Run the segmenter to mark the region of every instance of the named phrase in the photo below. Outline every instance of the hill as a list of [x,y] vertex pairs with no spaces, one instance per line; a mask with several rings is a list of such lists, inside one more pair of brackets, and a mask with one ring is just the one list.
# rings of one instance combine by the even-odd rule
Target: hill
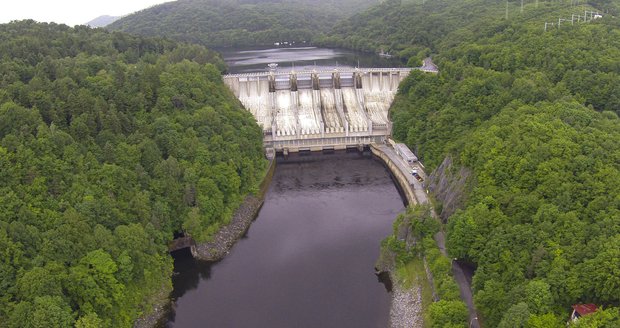
[[[319,44],[334,47],[344,47],[357,50],[372,52],[383,50],[405,59],[421,53],[425,55],[438,51],[441,41],[452,40],[448,47],[461,43],[475,41],[475,37],[492,35],[497,27],[501,28],[501,22],[506,16],[510,20],[522,18],[519,1],[510,0],[506,2],[491,0],[484,1],[476,0],[453,1],[445,0],[424,1],[402,0],[387,0],[336,24],[332,29],[317,40]],[[524,6],[530,10],[534,6],[535,12],[526,13],[548,18],[550,22],[557,21],[557,13],[558,7],[551,2],[539,1],[537,5],[531,1],[526,1]],[[612,15],[620,14],[620,5],[617,0],[589,1],[602,12]],[[582,12],[586,8],[583,4],[574,8],[573,13]]]
[[[620,64],[620,23],[615,15],[620,1],[591,2],[577,6],[555,2],[525,2],[521,13],[520,2],[469,0],[456,2],[439,0],[422,3],[387,1],[339,24],[320,42],[366,50],[385,48],[416,64],[432,52],[441,72],[437,75],[414,72],[403,82],[391,110],[395,137],[406,142],[436,175],[449,181],[458,181],[458,172],[471,172],[456,212],[445,203],[444,193],[437,193],[436,206],[446,221],[448,251],[452,257],[473,263],[477,268],[473,281],[476,305],[485,327],[564,327],[573,303],[594,303],[610,309],[597,315],[582,327],[614,327],[619,325],[620,283],[620,198]],[[455,196],[450,185],[442,187]],[[593,11],[603,15],[596,19]]]
[[161,39],[142,38],[100,29],[20,21],[0,26],[0,141],[0,327],[131,327],[138,316],[153,310],[153,303],[166,296],[171,287],[172,261],[166,246],[176,232],[184,230],[199,240],[205,240],[230,218],[244,196],[256,189],[265,167],[261,131],[250,114],[244,110],[222,81],[219,69],[223,64],[215,53],[199,46],[179,44]]
[[112,23],[121,18],[120,16],[114,16],[104,15],[96,18],[90,21],[85,24],[86,25],[93,28],[104,27]]
[[110,30],[118,30],[145,36],[163,36],[178,40],[216,47],[271,45],[275,42],[282,41],[296,42],[311,41],[326,31],[339,21],[370,6],[375,0],[346,0],[342,1],[322,0],[315,1],[309,0],[271,0],[267,1],[247,0],[236,1],[214,0],[180,0],[155,6],[122,18],[109,26]]

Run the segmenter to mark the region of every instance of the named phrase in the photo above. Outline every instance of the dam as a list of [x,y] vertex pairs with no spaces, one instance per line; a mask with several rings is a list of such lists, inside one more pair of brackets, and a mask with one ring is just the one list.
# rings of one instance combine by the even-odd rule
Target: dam
[[274,152],[287,152],[333,150],[364,146],[376,142],[381,142],[391,134],[392,126],[388,116],[388,111],[401,81],[409,75],[411,68],[349,68],[345,69],[301,71],[275,71],[225,75],[223,79],[247,110],[251,112],[263,130],[265,148],[268,155]]

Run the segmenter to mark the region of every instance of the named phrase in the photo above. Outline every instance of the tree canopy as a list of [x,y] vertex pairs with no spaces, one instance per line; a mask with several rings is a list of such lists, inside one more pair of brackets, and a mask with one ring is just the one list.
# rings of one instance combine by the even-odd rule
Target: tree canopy
[[123,18],[111,24],[106,28],[149,36],[165,36],[173,39],[217,47],[272,45],[276,42],[310,42],[341,20],[374,4],[374,0],[248,0],[180,0],[151,7]]
[[[455,158],[455,165],[469,168],[473,172],[464,195],[464,207],[447,220],[448,250],[451,256],[467,260],[477,265],[473,283],[476,305],[486,326],[561,327],[567,319],[572,304],[586,302],[609,308],[620,305],[620,243],[620,97],[620,25],[616,17],[619,1],[593,2],[577,6],[555,2],[526,2],[522,14],[518,3],[475,0],[452,2],[439,0],[425,2],[388,1],[338,25],[324,42],[328,44],[371,50],[381,47],[416,62],[432,51],[441,70],[438,75],[414,71],[402,84],[391,110],[395,137],[406,142],[432,171],[448,156]],[[584,15],[584,10],[602,13],[602,18],[570,23],[571,14]],[[544,22],[556,22],[556,26],[544,30]],[[612,316],[618,312],[613,308],[600,317]],[[558,17],[570,19],[557,28]]]
[[0,327],[130,327],[139,314],[150,311],[154,296],[171,285],[172,261],[165,246],[175,233],[183,230],[199,240],[209,239],[211,233],[228,220],[245,195],[255,191],[265,168],[261,130],[222,82],[220,72],[224,65],[217,54],[200,46],[180,44],[161,39],[150,39],[97,29],[21,21],[0,26],[0,219]]

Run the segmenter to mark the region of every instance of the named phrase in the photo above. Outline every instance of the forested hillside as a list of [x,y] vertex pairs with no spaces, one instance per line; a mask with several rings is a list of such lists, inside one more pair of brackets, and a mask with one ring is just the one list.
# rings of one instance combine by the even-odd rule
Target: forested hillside
[[[344,22],[323,42],[361,49],[384,47],[416,61],[431,51],[440,68],[438,75],[415,72],[403,83],[391,111],[395,137],[408,143],[431,170],[438,167],[448,155],[455,159],[453,165],[469,168],[473,173],[463,196],[465,206],[447,221],[448,251],[452,256],[472,262],[478,267],[473,282],[476,304],[485,327],[564,327],[573,303],[593,303],[610,309],[582,322],[581,327],[620,327],[620,179],[620,24],[617,14],[620,1],[595,2],[572,7],[570,3],[526,2],[522,14],[518,3],[508,3],[508,20],[505,2],[469,0],[460,2],[428,1],[424,4],[391,1]],[[585,10],[603,12],[603,18],[571,23],[571,14],[584,15]],[[556,22],[544,32],[544,22]],[[558,28],[558,18],[569,18]]]
[[[420,55],[419,57],[466,42],[474,42],[481,37],[487,37],[504,29],[509,22],[515,23],[521,20],[538,18],[537,22],[544,25],[545,17],[550,22],[557,22],[559,10],[565,9],[571,19],[570,13],[582,13],[585,8],[592,8],[581,3],[575,7],[559,2],[536,1],[525,1],[524,12],[520,10],[520,1],[470,0],[457,1],[443,0],[424,1],[410,0],[386,0],[380,4],[340,22],[331,30],[316,40],[319,44],[335,47],[342,47],[371,52],[383,50],[405,59]],[[597,8],[610,14],[620,14],[620,3],[616,0],[594,0],[589,2]]]
[[282,41],[301,43],[305,41],[309,42],[322,33],[326,32],[339,21],[374,4],[377,0],[238,0],[234,1],[224,0],[178,0],[149,8],[123,18],[111,24],[108,28],[148,36],[165,36],[173,39],[217,47],[268,45]]
[[155,294],[169,290],[173,264],[165,246],[175,232],[184,229],[200,240],[208,239],[210,234],[229,219],[245,194],[255,190],[264,169],[261,133],[250,114],[243,110],[221,80],[222,61],[215,53],[199,46],[182,45],[159,39],[148,39],[86,28],[22,21],[0,26],[0,219],[0,327],[129,327],[140,314],[151,311]]

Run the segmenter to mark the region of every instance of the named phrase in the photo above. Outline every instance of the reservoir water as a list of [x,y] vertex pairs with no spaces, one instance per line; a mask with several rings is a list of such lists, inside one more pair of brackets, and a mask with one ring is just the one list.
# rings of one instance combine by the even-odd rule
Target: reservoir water
[[305,47],[285,47],[262,49],[228,49],[220,51],[229,68],[228,73],[234,74],[241,73],[262,72],[266,70],[268,64],[273,63],[278,64],[278,69],[287,71],[292,69],[301,70],[344,68],[361,67],[401,67],[405,66],[400,60],[393,58],[387,58],[381,57],[375,54],[363,53],[342,49],[333,49],[304,46]]
[[[174,253],[175,267],[173,299],[175,304],[168,317],[166,327],[262,328],[297,327],[340,327],[371,328],[386,327],[388,322],[390,295],[374,273],[374,264],[378,257],[381,240],[391,233],[393,220],[404,208],[403,201],[387,169],[369,153],[336,152],[331,154],[291,155],[287,158],[278,158],[275,173],[262,208],[245,237],[239,241],[225,258],[217,263],[207,263],[194,260],[188,253]],[[274,60],[257,60],[243,67],[231,65],[231,69],[250,70],[265,66]],[[224,54],[229,66],[234,56]],[[325,61],[321,65],[331,65]]]

